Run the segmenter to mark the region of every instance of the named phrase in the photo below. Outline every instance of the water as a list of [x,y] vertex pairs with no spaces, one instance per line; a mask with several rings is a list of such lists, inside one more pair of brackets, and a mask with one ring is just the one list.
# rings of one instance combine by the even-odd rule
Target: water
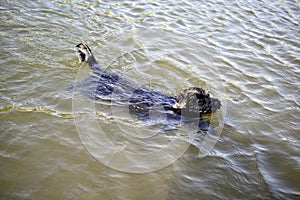
[[[190,1],[186,2],[168,1],[114,1],[104,2],[58,1],[24,2],[2,0],[0,4],[1,12],[0,32],[1,42],[1,76],[0,117],[1,123],[0,146],[0,199],[300,199],[299,103],[300,5],[297,0],[253,1]],[[74,121],[84,115],[84,110],[72,108],[72,95],[67,89],[75,80],[78,74],[89,75],[88,67],[79,64],[73,48],[81,41],[88,43],[98,60],[106,69],[123,75],[132,82],[141,83],[152,89],[171,95],[176,95],[184,88],[195,85],[208,88],[213,95],[223,100],[224,126],[215,146],[205,157],[198,158],[200,146],[193,145],[174,163],[159,170],[143,174],[127,173],[112,169],[94,158],[85,148],[80,140]],[[106,124],[103,128],[107,134],[116,134],[118,115],[112,115],[102,109],[98,121]],[[150,147],[165,145],[160,141],[154,141]],[[217,116],[213,123],[223,122]],[[106,108],[104,104],[95,107]]]

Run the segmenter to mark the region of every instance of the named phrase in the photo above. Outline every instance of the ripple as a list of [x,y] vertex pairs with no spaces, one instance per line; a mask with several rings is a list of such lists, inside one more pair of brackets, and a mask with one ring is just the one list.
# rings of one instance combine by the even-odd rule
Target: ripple
[[73,118],[73,114],[71,112],[70,114],[66,113],[57,113],[57,111],[42,107],[21,107],[9,106],[5,106],[0,109],[1,114],[2,113],[8,113],[13,111],[26,112],[33,112],[49,114],[55,116],[63,118]]

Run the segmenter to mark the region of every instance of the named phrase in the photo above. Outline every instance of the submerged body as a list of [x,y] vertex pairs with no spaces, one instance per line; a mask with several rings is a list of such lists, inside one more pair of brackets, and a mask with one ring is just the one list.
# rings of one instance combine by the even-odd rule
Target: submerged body
[[[117,100],[127,104],[130,112],[142,119],[149,119],[151,110],[159,108],[159,111],[165,114],[168,120],[179,120],[183,117],[198,118],[201,120],[201,114],[209,114],[217,111],[221,107],[221,103],[218,99],[212,98],[210,96],[204,89],[196,87],[192,87],[182,91],[178,96],[169,96],[148,89],[143,87],[139,87],[129,82],[119,75],[107,72],[100,69],[100,66],[97,62],[90,49],[86,44],[81,43],[77,45],[80,61],[88,63],[94,74],[97,78],[97,87],[95,88],[94,95],[95,99],[110,96],[110,98],[117,97]],[[199,125],[200,128],[203,125]]]

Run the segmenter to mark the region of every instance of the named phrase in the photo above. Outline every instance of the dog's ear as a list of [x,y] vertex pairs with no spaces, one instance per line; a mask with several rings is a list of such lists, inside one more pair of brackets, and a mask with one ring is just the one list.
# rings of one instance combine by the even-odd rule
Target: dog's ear
[[176,101],[173,106],[174,109],[187,109],[191,112],[209,113],[214,112],[221,107],[221,103],[218,99],[210,98],[210,94],[208,92],[201,88],[195,87],[191,87],[181,92],[176,99]]

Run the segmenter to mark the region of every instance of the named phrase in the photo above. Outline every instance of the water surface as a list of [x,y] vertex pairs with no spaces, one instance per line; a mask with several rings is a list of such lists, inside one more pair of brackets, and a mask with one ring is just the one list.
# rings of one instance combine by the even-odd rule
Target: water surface
[[[0,199],[300,199],[300,172],[299,101],[300,31],[300,4],[297,0],[265,1],[87,1],[39,1],[0,1],[1,17],[0,26],[1,48],[0,117],[1,123],[0,146]],[[135,174],[117,171],[106,166],[93,157],[84,147],[77,132],[74,119],[84,115],[83,110],[72,108],[72,95],[68,89],[76,79],[79,71],[89,75],[88,67],[79,64],[73,48],[81,41],[87,42],[104,69],[124,75],[129,80],[169,95],[175,95],[185,88],[196,85],[209,89],[212,94],[224,101],[224,126],[215,146],[205,157],[199,158],[199,147],[196,142],[174,163],[160,170],[145,174]],[[102,109],[98,120],[106,124],[103,128],[107,134],[116,134],[115,119],[105,109],[105,105],[96,105]],[[158,142],[152,146],[164,145]]]

